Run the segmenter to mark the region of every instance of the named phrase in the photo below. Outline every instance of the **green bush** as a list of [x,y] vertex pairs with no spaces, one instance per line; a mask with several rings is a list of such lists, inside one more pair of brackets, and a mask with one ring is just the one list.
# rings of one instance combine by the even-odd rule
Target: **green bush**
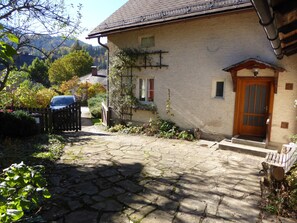
[[51,196],[49,192],[46,188],[46,180],[42,177],[41,172],[44,170],[42,166],[37,166],[33,167],[27,166],[22,162],[19,164],[13,164],[8,168],[3,170],[3,174],[1,174],[0,181],[0,222],[7,223],[19,221],[23,217],[25,213],[28,213],[34,209],[39,207],[40,204],[44,198],[50,198]]
[[88,105],[90,112],[94,118],[101,118],[101,111],[102,103],[105,99],[106,98],[105,94],[99,94],[94,97],[89,99],[88,101]]
[[27,113],[27,112],[19,110],[20,111],[8,112],[0,112],[0,121],[1,125],[0,126],[0,136],[17,137],[23,137],[30,136],[34,135],[38,133],[38,127],[34,118]]

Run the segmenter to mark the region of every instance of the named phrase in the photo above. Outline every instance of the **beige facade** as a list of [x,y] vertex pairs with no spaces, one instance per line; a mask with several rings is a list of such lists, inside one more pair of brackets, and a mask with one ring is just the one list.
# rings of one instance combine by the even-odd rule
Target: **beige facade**
[[[282,60],[277,60],[258,20],[256,13],[252,11],[211,16],[175,23],[160,25],[148,28],[134,30],[108,35],[108,43],[111,50],[111,57],[117,48],[139,48],[141,37],[154,36],[155,45],[147,50],[158,50],[169,51],[163,55],[162,64],[167,64],[169,68],[149,68],[133,71],[134,77],[153,77],[155,81],[155,89],[154,102],[157,107],[159,116],[163,119],[167,119],[172,121],[182,128],[199,128],[207,135],[233,136],[236,92],[233,91],[233,84],[231,74],[221,69],[249,58],[254,58],[285,68],[285,72],[280,73],[278,81],[277,92],[274,96],[270,143],[287,143],[290,135],[296,133],[296,110],[292,105],[297,96],[297,56],[286,57]],[[223,97],[215,97],[216,85],[218,81],[224,83]],[[260,69],[257,78],[274,75],[273,71],[266,69]],[[136,121],[148,121],[150,112],[144,115],[137,111]],[[244,69],[239,72],[237,76],[253,76],[252,70]],[[166,114],[166,106],[169,95],[170,91],[171,112],[174,116]],[[293,90],[285,90],[286,83],[293,84]],[[281,128],[281,123],[288,123],[288,128]],[[135,95],[138,92],[136,88]]]

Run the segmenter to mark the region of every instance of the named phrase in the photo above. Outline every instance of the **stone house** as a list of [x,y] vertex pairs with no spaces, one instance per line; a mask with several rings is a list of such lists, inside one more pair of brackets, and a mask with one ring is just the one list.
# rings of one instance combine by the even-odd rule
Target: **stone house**
[[[294,106],[294,101],[297,97],[297,73],[296,36],[287,34],[294,33],[296,29],[296,21],[292,16],[286,21],[287,12],[296,15],[296,4],[290,4],[291,10],[286,9],[280,4],[286,1],[210,0],[203,1],[191,0],[154,0],[150,1],[138,0],[130,0],[98,26],[89,34],[88,38],[95,38],[108,37],[108,46],[111,59],[118,50],[127,48],[140,49],[146,54],[138,65],[141,69],[132,69],[128,72],[133,83],[133,94],[141,104],[156,106],[158,115],[163,119],[171,120],[181,127],[186,129],[199,128],[205,138],[229,137],[238,135],[265,139],[268,144],[272,146],[288,142],[291,135],[296,134],[297,129],[296,114],[297,110]],[[128,111],[127,119],[138,122],[147,122],[152,118],[156,118],[156,112],[143,109],[139,106]],[[276,16],[272,28],[268,20],[274,19],[272,11]],[[288,28],[285,23],[291,23],[292,21],[295,25]],[[146,61],[146,55],[150,55],[150,62]],[[277,36],[272,37],[274,30]],[[267,12],[272,14],[267,18]],[[114,118],[119,114],[112,114]],[[272,1],[272,5],[267,4]]]

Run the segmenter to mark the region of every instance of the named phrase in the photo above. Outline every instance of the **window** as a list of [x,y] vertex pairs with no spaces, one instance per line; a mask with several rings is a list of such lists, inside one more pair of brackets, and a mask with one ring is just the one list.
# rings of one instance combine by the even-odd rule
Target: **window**
[[154,79],[139,78],[139,100],[145,102],[153,102],[154,100]]
[[224,95],[224,82],[222,81],[217,81],[216,84],[216,92],[215,97],[223,97]]
[[212,98],[219,98],[223,99],[224,97],[224,91],[225,85],[225,81],[221,79],[214,79],[212,82],[212,90],[211,94]]
[[147,48],[154,47],[155,45],[155,40],[154,36],[150,36],[146,37],[141,37],[141,39],[140,44],[142,48]]

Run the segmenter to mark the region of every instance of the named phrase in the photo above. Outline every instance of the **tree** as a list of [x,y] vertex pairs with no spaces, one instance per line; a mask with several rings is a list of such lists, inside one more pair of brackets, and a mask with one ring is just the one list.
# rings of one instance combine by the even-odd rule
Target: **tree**
[[18,38],[14,35],[8,32],[3,31],[4,27],[0,24],[0,64],[1,68],[0,77],[0,90],[1,92],[4,88],[8,78],[8,76],[12,68],[12,67],[13,61],[14,63],[13,56],[17,53],[16,49],[11,45],[16,44],[19,42]]
[[82,50],[81,44],[80,46],[78,39],[77,41],[76,39],[75,43],[71,46],[70,52],[73,52],[78,50]]
[[[64,41],[72,35],[76,34],[81,30],[80,23],[81,14],[80,12],[82,5],[74,6],[73,4],[69,5],[65,4],[64,0],[9,0],[11,1],[4,0],[0,2],[0,19],[5,31],[12,33],[18,37],[20,41],[16,49],[18,50],[23,47],[33,47],[30,44],[31,39],[44,35],[61,35],[66,37]],[[42,52],[48,57],[52,52]],[[54,51],[58,46],[53,46]],[[75,18],[69,13],[71,13],[76,16]],[[76,9],[76,13],[72,12]]]
[[[51,50],[47,51],[41,49],[37,49],[46,57],[50,57],[55,50],[59,48],[67,38],[78,33],[81,29],[79,25],[81,16],[80,12],[82,5],[74,6],[72,3],[70,6],[66,6],[63,0],[2,0],[0,3],[0,18],[1,22],[0,29],[0,67],[1,71],[0,76],[0,92],[4,87],[11,69],[13,61],[12,57],[23,48],[30,47],[37,48],[30,44],[32,39],[45,35],[61,35],[65,37],[60,44],[53,46]],[[77,16],[76,17],[72,17],[69,12],[74,9],[78,11],[72,14]]]
[[28,73],[24,71],[11,71],[6,83],[6,84],[2,91],[0,91],[0,107],[10,106],[14,106],[17,100],[17,97],[16,92],[18,88],[24,81],[29,80],[29,73]]
[[92,58],[87,52],[83,51],[75,51],[63,57],[58,59],[52,63],[49,69],[49,79],[52,84],[60,84],[64,81],[69,81],[72,77],[76,76],[80,77],[85,75],[91,72],[91,67],[93,63],[93,59]]
[[35,58],[32,63],[28,68],[28,72],[30,73],[31,79],[32,81],[43,84],[44,86],[49,87],[50,85],[48,73],[49,66],[49,62],[47,61],[41,60],[37,58]]

